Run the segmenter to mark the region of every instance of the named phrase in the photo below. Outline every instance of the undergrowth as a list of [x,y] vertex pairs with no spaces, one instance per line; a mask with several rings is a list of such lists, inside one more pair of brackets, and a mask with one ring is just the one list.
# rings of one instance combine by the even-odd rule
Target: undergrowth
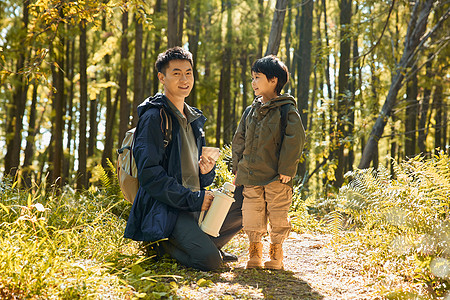
[[[220,278],[219,273],[207,273],[184,267],[167,257],[157,258],[151,247],[123,238],[123,234],[131,206],[122,196],[113,164],[109,163],[109,168],[95,167],[89,189],[78,194],[68,185],[59,190],[55,190],[45,184],[28,189],[20,188],[17,182],[5,177],[0,182],[0,299],[178,299],[177,292],[183,286],[208,286],[212,284],[211,278]],[[225,182],[232,182],[233,176],[229,170],[231,147],[224,147],[217,163],[216,178],[211,188],[221,187]],[[299,210],[292,212],[294,222],[303,228],[310,222],[301,222],[307,208],[297,199]]]
[[[441,153],[431,159],[426,160],[419,156],[397,164],[393,161],[395,173],[393,177],[386,168],[359,170],[349,173],[350,183],[341,188],[336,198],[319,201],[314,205],[334,208],[325,218],[328,222],[330,230],[335,234],[337,244],[348,244],[361,256],[361,260],[366,262],[367,268],[381,285],[383,294],[389,299],[443,299],[450,299],[450,161],[449,155]],[[395,274],[408,283],[409,288],[396,287],[388,278],[387,274]]]

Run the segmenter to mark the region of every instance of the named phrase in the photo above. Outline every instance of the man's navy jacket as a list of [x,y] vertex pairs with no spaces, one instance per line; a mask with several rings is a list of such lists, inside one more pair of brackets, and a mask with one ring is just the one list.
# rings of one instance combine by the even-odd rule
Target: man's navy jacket
[[[200,211],[203,201],[205,192],[204,187],[208,186],[213,182],[215,175],[215,170],[203,175],[199,173],[201,190],[194,192],[182,186],[182,174],[180,157],[181,141],[179,132],[180,128],[178,121],[167,103],[168,99],[163,95],[159,93],[145,100],[137,109],[139,118],[138,124],[135,133],[135,142],[133,148],[133,153],[136,163],[138,172],[139,188],[130,213],[124,236],[137,241],[156,241],[170,236],[177,219],[178,211],[182,210],[189,211]],[[203,126],[206,120],[199,109],[192,108],[201,115],[191,123],[198,148],[199,158],[202,152],[202,148],[205,144]],[[164,148],[164,136],[160,109],[165,109],[166,113],[172,120],[172,139],[168,146]]]

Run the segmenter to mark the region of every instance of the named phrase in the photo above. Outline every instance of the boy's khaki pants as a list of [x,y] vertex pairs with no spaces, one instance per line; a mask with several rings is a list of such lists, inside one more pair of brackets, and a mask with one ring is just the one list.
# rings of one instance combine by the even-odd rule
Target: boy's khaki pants
[[248,237],[250,242],[260,242],[262,237],[267,231],[267,221],[269,221],[269,232],[272,244],[277,244],[282,243],[288,237],[291,227],[288,213],[292,198],[292,188],[289,186],[278,181],[274,181],[264,186],[244,186],[243,194],[244,198],[242,209],[243,219],[243,228]]

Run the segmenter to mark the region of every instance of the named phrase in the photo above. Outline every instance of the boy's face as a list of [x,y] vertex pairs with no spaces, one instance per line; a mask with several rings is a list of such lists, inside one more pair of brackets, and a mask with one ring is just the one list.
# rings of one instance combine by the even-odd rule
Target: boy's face
[[263,101],[266,102],[271,99],[277,96],[277,94],[275,91],[276,86],[277,82],[277,78],[275,77],[271,79],[268,79],[266,75],[262,73],[254,72],[252,72],[252,87],[256,96],[261,96],[263,97]]
[[160,81],[164,87],[164,95],[172,101],[184,101],[185,98],[189,96],[194,84],[194,79],[192,67],[189,61],[185,60],[171,60],[166,68],[165,73],[158,73],[158,77]]

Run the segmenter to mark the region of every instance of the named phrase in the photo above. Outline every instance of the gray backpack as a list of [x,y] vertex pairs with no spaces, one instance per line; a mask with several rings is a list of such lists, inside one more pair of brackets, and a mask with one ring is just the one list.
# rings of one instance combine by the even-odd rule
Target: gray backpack
[[[117,164],[117,175],[120,188],[124,197],[128,202],[133,203],[137,193],[139,186],[137,175],[137,167],[133,156],[134,136],[136,128],[132,128],[126,132],[125,137],[123,140],[121,148],[117,150],[118,155]],[[171,118],[167,114],[163,108],[160,108],[161,121],[161,130],[164,134],[164,147],[166,148],[171,140],[172,130]]]

